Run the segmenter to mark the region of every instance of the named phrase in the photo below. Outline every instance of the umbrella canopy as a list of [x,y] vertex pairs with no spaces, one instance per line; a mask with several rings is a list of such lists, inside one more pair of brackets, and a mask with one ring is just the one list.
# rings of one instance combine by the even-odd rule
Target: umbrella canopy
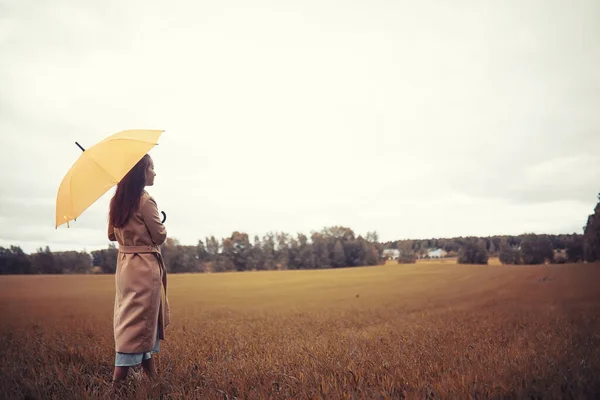
[[148,151],[158,144],[158,140],[163,130],[126,130],[110,136],[93,146],[85,150],[72,166],[63,179],[58,190],[56,204],[56,227],[76,219],[91,205],[124,177]]

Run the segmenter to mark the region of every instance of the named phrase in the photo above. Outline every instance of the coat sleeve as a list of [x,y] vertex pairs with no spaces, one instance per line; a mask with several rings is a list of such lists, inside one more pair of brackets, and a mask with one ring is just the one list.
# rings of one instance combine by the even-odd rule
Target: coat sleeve
[[153,198],[149,197],[144,203],[142,209],[142,215],[146,226],[154,243],[160,246],[164,243],[167,237],[167,233],[166,228],[161,221],[158,209],[157,204]]
[[111,241],[116,241],[116,237],[114,232],[114,228],[112,224],[109,221],[108,228],[108,239]]

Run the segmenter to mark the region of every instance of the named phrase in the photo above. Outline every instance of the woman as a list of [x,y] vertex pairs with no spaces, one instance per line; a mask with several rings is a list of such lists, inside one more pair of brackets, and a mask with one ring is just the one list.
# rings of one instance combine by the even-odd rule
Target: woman
[[167,235],[166,229],[161,221],[156,202],[145,190],[145,186],[153,186],[155,174],[153,162],[150,156],[146,154],[119,183],[110,204],[108,234],[109,240],[119,242],[119,248],[115,278],[116,290],[114,309],[115,366],[113,378],[113,382],[118,382],[127,377],[129,367],[141,364],[149,378],[156,377],[156,370],[152,355],[159,351],[159,342],[165,338],[164,328],[169,324],[169,310],[166,292],[166,272],[159,246],[165,242]]

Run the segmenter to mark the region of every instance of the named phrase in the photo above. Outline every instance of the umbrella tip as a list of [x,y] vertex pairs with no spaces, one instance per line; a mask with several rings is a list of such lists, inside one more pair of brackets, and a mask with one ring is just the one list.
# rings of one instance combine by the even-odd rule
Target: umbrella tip
[[74,143],[80,148],[83,153],[85,150],[78,142],[77,142]]

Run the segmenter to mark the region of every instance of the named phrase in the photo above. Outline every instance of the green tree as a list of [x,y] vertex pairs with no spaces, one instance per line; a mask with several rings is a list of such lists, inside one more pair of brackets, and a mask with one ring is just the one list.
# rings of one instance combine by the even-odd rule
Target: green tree
[[298,234],[299,256],[299,268],[308,269],[313,269],[317,267],[316,259],[314,249],[312,244],[308,243],[308,239],[306,235],[302,234]]
[[262,244],[262,249],[264,264],[263,262],[264,269],[268,270],[272,270],[276,269],[276,264],[275,241],[275,237],[273,233],[269,232],[263,237]]
[[252,270],[260,270],[265,269],[264,256],[260,239],[256,234],[254,237],[254,242],[252,248],[251,254],[248,261],[248,268]]
[[210,261],[211,260],[216,260],[216,258],[220,251],[220,245],[218,240],[213,236],[210,236],[212,237],[206,239],[206,250],[209,256]]
[[290,261],[290,252],[289,239],[289,235],[281,232],[276,235],[277,247],[276,253],[276,257],[277,263],[280,269],[287,269]]
[[572,263],[576,263],[584,260],[584,239],[583,235],[574,234],[572,237],[567,240],[566,245],[566,249],[567,261]]
[[398,263],[404,264],[409,263],[416,263],[417,258],[417,254],[413,250],[413,240],[406,240],[398,243],[398,249],[400,253],[398,260]]
[[328,247],[328,242],[326,238],[322,234],[314,232],[311,236],[312,244],[314,250],[315,258],[315,264],[316,268],[325,269],[331,267],[331,258],[330,253]]
[[8,248],[0,247],[0,274],[29,274],[35,272],[32,267],[32,263],[30,259],[19,246],[11,246]]
[[521,264],[521,259],[519,250],[512,247],[506,238],[503,238],[500,243],[499,257],[501,264],[516,265]]
[[[350,228],[341,226],[333,226],[331,227],[327,227],[322,230],[322,234],[327,238],[332,239],[338,239],[344,241],[355,240],[355,233]],[[376,233],[375,236],[376,239]]]
[[217,255],[213,265],[213,271],[216,272],[228,272],[233,271],[235,270],[235,266],[229,257],[226,256],[221,253]]
[[359,235],[359,238],[355,240],[350,240],[342,244],[345,256],[344,266],[359,266],[366,265],[365,260],[365,255],[362,244],[363,239]]
[[472,239],[465,242],[459,252],[458,261],[459,264],[488,264],[488,253],[486,249],[485,242],[482,240],[476,240]]
[[415,253],[411,251],[412,252],[401,252],[397,260],[399,264],[409,264],[416,263],[417,257]]
[[237,271],[243,271],[248,269],[248,259],[251,258],[252,252],[252,246],[246,233],[242,233],[237,231],[232,234],[230,239],[232,243],[232,254],[230,254],[230,258],[235,266]]
[[44,274],[62,274],[62,270],[60,270],[60,266],[55,263],[54,256],[48,245],[43,249],[39,248],[36,253],[32,255],[32,267],[37,273]]
[[209,260],[209,255],[207,251],[206,247],[203,241],[199,239],[196,248],[196,254],[199,261],[202,262]]
[[56,270],[61,270],[63,274],[72,274],[74,273],[79,274],[91,272],[92,264],[92,258],[87,252],[67,251],[59,252],[53,253]]
[[490,240],[489,245],[489,253],[493,255],[495,255],[497,253],[497,249],[494,242]]
[[168,237],[165,242],[161,248],[161,252],[168,272],[173,273],[177,273],[188,272],[185,262],[184,257],[184,253],[182,250],[180,243],[177,239]]
[[337,240],[334,246],[333,253],[332,261],[332,265],[334,268],[345,267],[346,265],[346,256],[344,251],[344,247],[342,244],[341,240]]
[[222,250],[217,259],[218,263],[218,270],[222,272],[236,270],[237,268],[234,262],[235,256],[234,251],[235,253],[233,241],[231,238],[223,238],[221,245]]
[[100,267],[103,273],[112,274],[116,272],[118,251],[114,243],[109,243],[107,249],[98,250],[92,252],[92,265],[95,266]]
[[379,241],[379,236],[377,232],[375,231],[371,232],[367,232],[365,239],[367,242],[374,243],[378,243]]
[[364,265],[370,266],[374,266],[379,264],[380,260],[380,254],[376,244],[365,240],[362,244],[363,250],[362,250],[365,255]]
[[550,241],[547,236],[543,235],[529,234],[525,234],[521,243],[521,259],[523,263],[527,265],[536,264],[542,264],[547,261],[552,262],[554,258],[554,252]]

